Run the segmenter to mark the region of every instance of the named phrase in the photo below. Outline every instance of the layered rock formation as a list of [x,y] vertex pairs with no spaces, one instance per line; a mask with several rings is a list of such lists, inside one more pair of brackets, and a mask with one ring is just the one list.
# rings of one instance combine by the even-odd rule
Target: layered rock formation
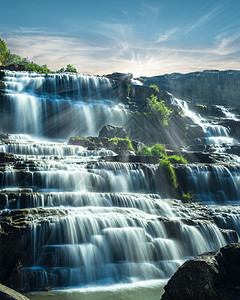
[[196,72],[185,74],[176,73],[163,75],[159,76],[149,77],[143,77],[145,80],[144,84],[154,84],[158,85],[160,89],[168,91],[178,98],[188,100],[194,102],[201,103],[222,105],[231,106],[239,106],[240,90],[239,91],[240,79],[240,71],[229,70],[225,71],[211,70],[207,70],[202,72]]

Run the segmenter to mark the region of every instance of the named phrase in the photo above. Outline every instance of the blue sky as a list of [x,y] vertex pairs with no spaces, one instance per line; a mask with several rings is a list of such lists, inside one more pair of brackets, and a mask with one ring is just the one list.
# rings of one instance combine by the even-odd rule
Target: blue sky
[[105,74],[117,71],[122,72],[131,72],[136,76],[145,75],[149,76],[175,72],[184,73],[209,69],[240,69],[240,0],[234,0],[119,0],[43,0],[39,1],[29,0],[13,0],[1,2],[0,37],[6,41],[11,52],[28,58],[39,64],[47,63],[48,67],[55,70],[70,63],[74,65],[80,73],[97,74]]

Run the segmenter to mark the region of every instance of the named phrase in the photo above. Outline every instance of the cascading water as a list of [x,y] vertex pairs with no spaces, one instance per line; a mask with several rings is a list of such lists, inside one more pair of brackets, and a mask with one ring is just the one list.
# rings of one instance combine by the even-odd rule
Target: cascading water
[[207,143],[211,145],[212,144],[216,145],[226,143],[232,143],[236,140],[229,136],[229,132],[228,128],[225,127],[217,124],[214,124],[210,122],[201,116],[200,114],[190,110],[186,101],[178,99],[174,97],[172,97],[172,103],[180,107],[186,116],[188,116],[195,123],[202,127],[204,131],[206,134],[207,139]]
[[[112,151],[104,149],[92,150],[59,142],[42,140],[43,136],[59,138],[68,137],[73,134],[84,135],[96,135],[104,124],[124,125],[126,115],[130,114],[124,105],[117,103],[114,94],[114,83],[105,78],[80,75],[39,75],[27,73],[6,72],[4,79],[6,86],[6,94],[4,98],[4,110],[10,113],[11,124],[2,122],[1,131],[13,133],[2,137],[0,147],[1,151],[13,154],[9,159],[10,163],[1,168],[0,178],[1,217],[6,218],[10,216],[13,224],[19,215],[18,224],[25,224],[23,236],[19,240],[18,247],[21,258],[21,268],[19,272],[18,288],[22,290],[42,289],[48,286],[55,288],[87,287],[129,283],[169,278],[186,259],[201,252],[214,250],[234,240],[231,228],[224,224],[224,231],[216,225],[222,223],[219,218],[215,224],[211,218],[199,218],[194,212],[201,207],[181,204],[179,200],[163,199],[155,178],[157,166],[138,163],[105,162],[100,156],[115,155]],[[14,278],[9,278],[9,283],[14,287]],[[212,209],[212,214],[217,215],[217,210]]]
[[3,81],[5,85],[6,94],[4,98],[3,108],[4,114],[8,113],[7,120],[2,119],[2,131],[7,131],[9,133],[27,133],[38,137],[57,138],[67,138],[74,135],[89,136],[96,136],[101,128],[108,124],[119,125],[125,122],[129,112],[123,104],[117,102],[117,98],[115,90],[114,82],[106,78],[83,75],[59,74],[43,75],[32,73],[22,72],[24,73],[6,71]]
[[[240,199],[239,192],[240,177],[239,156],[235,155],[228,155],[227,162],[231,164],[203,165],[204,164],[193,165],[189,164],[185,169],[186,183],[187,190],[193,194],[196,200],[208,204],[222,203],[227,204],[239,203]],[[223,126],[216,124],[212,124],[212,120],[208,120],[204,118],[199,114],[189,109],[188,105],[186,101],[177,99],[172,96],[172,102],[183,110],[184,114],[190,118],[194,123],[202,127],[207,137],[207,144],[206,149],[209,149],[213,152],[222,154],[227,153],[226,149],[238,141],[229,135],[229,129]],[[236,121],[235,115],[230,113],[226,108],[217,106],[226,117]]]
[[219,107],[219,108],[225,116],[226,118],[234,120],[238,120],[238,117],[234,114],[230,112],[227,108],[222,106],[216,106]]

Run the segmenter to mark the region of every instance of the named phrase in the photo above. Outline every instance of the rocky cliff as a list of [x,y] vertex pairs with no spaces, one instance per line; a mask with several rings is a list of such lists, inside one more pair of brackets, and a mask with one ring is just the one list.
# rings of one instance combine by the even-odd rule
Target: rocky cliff
[[154,84],[158,85],[161,90],[165,90],[173,94],[175,97],[191,101],[191,102],[213,104],[229,106],[239,106],[240,90],[239,88],[240,84],[240,71],[230,70],[223,71],[213,70],[207,70],[202,72],[196,72],[185,74],[176,73],[170,74],[166,74],[161,76],[147,77],[143,78],[145,79],[144,85],[149,85]]

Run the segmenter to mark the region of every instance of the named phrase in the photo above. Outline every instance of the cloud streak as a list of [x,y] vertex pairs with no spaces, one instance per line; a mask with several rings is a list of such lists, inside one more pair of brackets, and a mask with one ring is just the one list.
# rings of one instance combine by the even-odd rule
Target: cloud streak
[[206,24],[211,20],[224,11],[225,5],[221,4],[219,6],[215,7],[207,13],[200,17],[197,21],[187,28],[185,30],[184,34],[186,35],[190,34],[202,26]]
[[168,30],[163,34],[158,37],[156,41],[158,43],[164,42],[170,40],[168,39],[172,39],[175,35],[175,33],[179,31],[179,28],[174,27],[174,28]]

